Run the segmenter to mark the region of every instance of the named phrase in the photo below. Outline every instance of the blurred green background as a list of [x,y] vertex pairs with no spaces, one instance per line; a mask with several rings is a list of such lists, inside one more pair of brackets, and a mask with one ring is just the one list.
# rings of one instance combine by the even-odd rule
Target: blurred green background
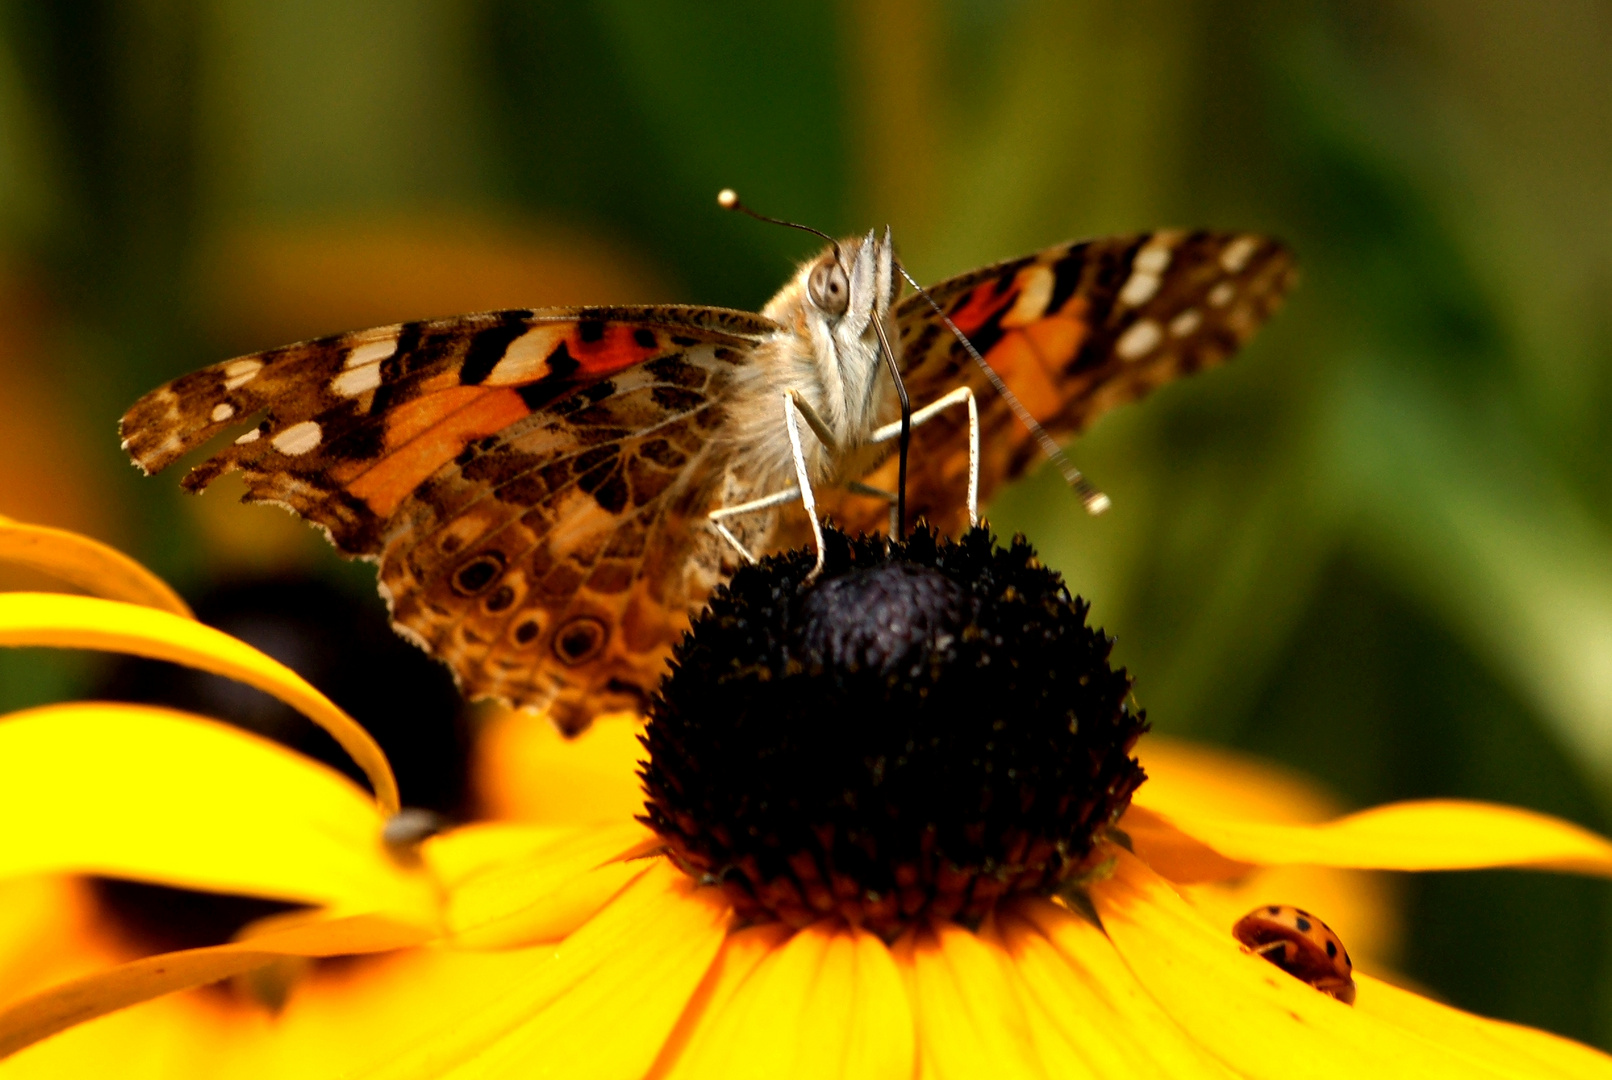
[[[1091,520],[1049,471],[1030,478],[990,508],[1000,531],[1025,530],[1094,604],[1158,729],[1272,756],[1322,778],[1353,804],[1435,795],[1506,799],[1608,829],[1612,804],[1612,5],[1594,0],[970,0],[815,3],[445,0],[11,0],[0,21],[0,513],[79,528],[123,546],[187,589],[260,568],[302,567],[369,594],[372,571],[343,565],[313,535],[272,509],[236,507],[227,490],[186,500],[171,477],[143,482],[119,454],[114,420],[140,392],[203,363],[325,332],[488,307],[600,301],[692,301],[756,308],[813,244],[716,210],[714,191],[732,184],[756,207],[841,232],[892,223],[906,264],[930,280],[1069,238],[1176,224],[1269,230],[1297,247],[1306,278],[1289,306],[1237,363],[1105,417],[1073,453],[1116,504]],[[1409,879],[1402,971],[1452,1002],[1612,1046],[1612,893],[1604,883],[1490,872]],[[71,695],[87,676],[81,658],[0,653],[0,704],[8,707]]]

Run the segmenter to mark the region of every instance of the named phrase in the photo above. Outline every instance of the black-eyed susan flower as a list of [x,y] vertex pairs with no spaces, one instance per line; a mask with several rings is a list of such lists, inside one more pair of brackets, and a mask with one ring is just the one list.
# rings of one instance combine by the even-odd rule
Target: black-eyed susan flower
[[[1609,1076],[1612,1059],[1560,1038],[1452,1010],[1358,973],[1351,1007],[1254,955],[1182,891],[1278,865],[1432,869],[1508,865],[1612,874],[1612,844],[1563,822],[1503,807],[1451,802],[1398,804],[1312,826],[1201,814],[1185,785],[1145,783],[1128,747],[1142,726],[1084,613],[1022,545],[1002,552],[977,533],[955,546],[919,538],[895,548],[838,541],[821,585],[802,584],[811,560],[785,557],[739,575],[685,642],[647,729],[643,822],[622,816],[591,823],[471,826],[425,840],[412,858],[388,854],[381,836],[391,805],[250,737],[176,716],[101,715],[100,737],[121,721],[138,729],[114,754],[146,771],[142,742],[154,738],[178,764],[165,782],[204,791],[185,813],[140,817],[95,849],[87,826],[39,815],[39,849],[78,843],[76,858],[35,859],[24,869],[82,869],[93,851],[97,868],[302,901],[309,913],[262,927],[208,958],[318,943],[329,952],[409,944],[341,990],[293,997],[277,1020],[234,1025],[205,1046],[205,1075],[530,1076],[1358,1076]],[[193,962],[181,954],[95,975],[24,998],[0,1013],[0,1036],[9,1050],[44,1032],[38,1020],[55,1009],[56,1025],[162,990],[151,968]],[[81,784],[79,714],[49,712],[4,721],[33,734],[0,758],[92,805],[91,822],[137,794],[133,782],[97,802],[115,770],[103,765]],[[63,1069],[112,1016],[17,1054],[12,1066]],[[206,842],[138,839],[152,824],[193,830]],[[227,644],[195,639],[196,660],[221,667]],[[398,935],[360,938],[343,917]]]

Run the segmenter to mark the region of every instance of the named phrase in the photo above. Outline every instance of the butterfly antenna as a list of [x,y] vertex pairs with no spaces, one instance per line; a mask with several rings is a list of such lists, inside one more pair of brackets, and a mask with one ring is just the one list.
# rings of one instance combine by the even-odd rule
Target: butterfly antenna
[[[874,317],[873,323],[887,368],[897,391],[901,416],[901,431],[899,439],[895,539],[904,538],[906,525],[906,498],[912,410],[909,396],[881,320]],[[743,204],[734,189],[724,188],[717,195],[718,205],[723,209],[742,213],[761,221],[803,231],[823,238],[832,245],[836,261],[845,269],[840,247],[835,238],[813,227],[764,215]],[[903,268],[903,276],[912,281]]]
[[825,239],[833,246],[836,261],[843,262],[838,241],[827,233],[807,225],[783,220],[759,213],[741,202],[736,191],[730,188],[723,188],[717,195],[718,205],[723,209],[741,213],[761,221],[806,232]]
[[926,290],[901,266],[901,275],[929,305],[958,340],[998,393],[1007,403],[1018,419],[1036,440],[1047,457],[1059,470],[1066,482],[1081,498],[1083,505],[1090,515],[1100,515],[1111,507],[1111,501],[1107,495],[1095,488],[1027,409],[967,337]]

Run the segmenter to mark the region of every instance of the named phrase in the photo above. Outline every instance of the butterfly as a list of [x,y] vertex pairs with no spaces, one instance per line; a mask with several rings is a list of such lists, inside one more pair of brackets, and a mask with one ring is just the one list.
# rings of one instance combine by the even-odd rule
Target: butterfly
[[[963,274],[903,299],[889,232],[842,240],[803,264],[760,314],[700,306],[575,307],[488,312],[338,334],[225,361],[181,377],[145,395],[122,417],[123,448],[150,474],[227,434],[181,481],[195,493],[226,472],[241,471],[250,501],[280,504],[323,528],[342,553],[379,562],[379,584],[397,631],[448,664],[468,696],[545,710],[562,730],[575,734],[602,712],[641,708],[660,681],[670,649],[711,592],[747,558],[801,544],[814,528],[790,486],[817,493],[817,508],[850,530],[885,527],[896,443],[873,435],[896,420],[897,406],[878,331],[885,331],[914,407],[969,389],[977,405],[978,456],[970,455],[967,417],[947,408],[911,430],[909,511],[950,533],[968,524],[964,490],[975,471],[981,498],[1032,467],[1041,449],[952,329],[963,334],[1052,437],[1069,438],[1106,410],[1180,376],[1225,361],[1276,309],[1296,278],[1292,256],[1279,242],[1254,234],[1172,230],[1067,244]],[[760,510],[725,512],[773,496]]]

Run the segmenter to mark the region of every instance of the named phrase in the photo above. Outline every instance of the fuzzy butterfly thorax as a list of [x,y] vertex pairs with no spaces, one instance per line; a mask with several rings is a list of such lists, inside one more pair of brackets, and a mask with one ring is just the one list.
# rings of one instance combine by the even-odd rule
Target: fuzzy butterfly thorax
[[[870,444],[872,429],[895,413],[871,320],[883,317],[915,409],[967,385],[979,400],[981,497],[1033,466],[1040,449],[923,296],[898,300],[889,235],[867,234],[805,263],[761,315],[691,305],[523,309],[413,322],[321,338],[216,364],[170,382],[135,402],[121,422],[125,448],[140,467],[153,473],[222,438],[182,481],[193,492],[229,470],[242,472],[249,500],[281,504],[322,527],[345,554],[376,559],[395,628],[449,665],[466,694],[547,710],[564,730],[579,731],[599,712],[642,708],[691,616],[742,561],[707,516],[795,484],[781,400],[795,391],[832,438],[805,431],[801,449],[819,509],[853,532],[885,527],[889,503],[866,493],[894,488],[893,443]],[[1225,361],[1274,311],[1294,279],[1290,254],[1268,237],[1202,232],[1161,232],[1063,245],[941,282],[928,292],[1050,434],[1067,439],[1105,410],[1187,373]],[[967,427],[954,409],[912,431],[908,511],[954,536],[966,525]],[[724,519],[736,540],[757,556],[795,546],[810,532],[798,502]]]

